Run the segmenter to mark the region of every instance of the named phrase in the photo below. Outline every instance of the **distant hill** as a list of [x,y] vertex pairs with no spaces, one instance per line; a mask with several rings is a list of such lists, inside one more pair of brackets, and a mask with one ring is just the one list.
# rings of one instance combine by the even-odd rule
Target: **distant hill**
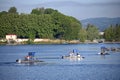
[[81,20],[80,20],[84,28],[85,27],[86,29],[87,24],[92,24],[96,26],[96,28],[97,26],[99,30],[102,31],[109,27],[111,25],[113,25],[120,24],[120,17],[115,18],[111,18],[101,17],[99,18],[92,18]]

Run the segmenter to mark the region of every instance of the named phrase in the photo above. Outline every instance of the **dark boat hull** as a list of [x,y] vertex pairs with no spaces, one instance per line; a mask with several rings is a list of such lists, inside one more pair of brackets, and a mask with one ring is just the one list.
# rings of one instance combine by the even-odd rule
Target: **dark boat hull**
[[22,63],[25,64],[31,64],[43,62],[44,61],[36,60],[22,60],[18,59],[17,61],[16,59],[16,62],[22,64]]

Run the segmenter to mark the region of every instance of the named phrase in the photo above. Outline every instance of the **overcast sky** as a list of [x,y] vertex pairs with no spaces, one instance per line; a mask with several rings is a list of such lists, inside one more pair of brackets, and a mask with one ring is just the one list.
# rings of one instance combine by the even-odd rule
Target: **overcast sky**
[[0,0],[0,11],[8,11],[9,8],[14,6],[16,7],[18,12],[21,13],[29,13],[31,12],[33,8],[41,8],[39,7],[50,8],[56,9],[60,12],[66,15],[72,16],[77,18],[78,19],[82,20],[83,19],[89,18],[102,17],[109,17],[111,18],[116,17],[120,17],[120,0]]

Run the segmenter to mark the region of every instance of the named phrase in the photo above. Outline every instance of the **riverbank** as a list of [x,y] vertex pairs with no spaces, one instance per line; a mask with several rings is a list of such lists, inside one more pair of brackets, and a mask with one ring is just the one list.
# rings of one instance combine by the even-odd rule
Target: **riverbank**
[[[97,44],[99,43],[91,42],[68,42],[70,41],[62,42],[46,42],[42,41],[40,42],[30,42],[32,43],[25,42],[19,43],[15,43],[7,44],[9,43],[0,42],[0,45],[15,45],[28,44]],[[120,44],[120,42],[103,42],[106,44]]]
[[[15,41],[12,43],[8,43],[8,42],[4,40],[5,41],[0,41],[1,46],[2,44],[5,45],[3,44],[8,45],[13,45],[26,44],[81,44],[86,43],[84,44],[89,43],[89,44],[92,43],[90,44],[98,43],[100,42],[95,41],[97,42],[91,41],[86,40],[85,42],[81,42],[78,40],[67,40],[53,39],[36,39],[33,41],[34,40],[22,39],[17,39],[17,41]],[[120,42],[112,42],[104,41],[106,42],[101,42],[104,43],[120,43]]]
[[78,40],[67,40],[53,39],[36,39],[32,40],[26,39],[16,39],[18,40],[7,43],[9,42],[5,40],[4,41],[0,41],[0,44],[77,44],[81,42]]

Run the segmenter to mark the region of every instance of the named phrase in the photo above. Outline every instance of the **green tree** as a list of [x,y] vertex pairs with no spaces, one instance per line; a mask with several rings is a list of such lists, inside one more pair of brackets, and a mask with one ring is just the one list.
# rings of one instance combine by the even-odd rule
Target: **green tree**
[[36,15],[44,14],[45,10],[43,7],[41,8],[37,8],[32,10],[31,14],[38,14]]
[[16,7],[12,7],[7,11],[10,13],[18,13],[17,10],[17,8]]
[[79,36],[79,38],[81,42],[85,42],[85,41],[87,38],[87,33],[85,29],[80,29]]
[[0,12],[0,23],[1,21],[0,26],[0,38],[4,38],[6,34],[15,34],[20,38],[29,38],[29,40],[36,38],[42,38],[57,39],[55,38],[60,39],[67,39],[65,40],[79,39],[79,34],[78,36],[79,31],[81,28],[81,23],[76,19],[72,17],[67,16],[61,13],[56,10],[48,8],[48,9],[41,8],[37,8],[32,10],[31,14],[16,14],[17,10],[15,7],[11,7],[8,12],[9,13],[6,13]]
[[116,24],[115,26],[112,25],[103,32],[105,32],[104,37],[107,41],[120,41],[120,25]]
[[104,31],[105,32],[104,36],[107,41],[112,41],[113,39],[114,34],[113,31],[113,27],[112,24],[109,28]]
[[55,12],[59,12],[56,10],[54,10],[50,8],[46,8],[48,9],[45,9],[44,14],[51,14]]
[[87,30],[87,39],[92,41],[92,40],[100,38],[99,37],[99,32],[98,28],[93,25],[89,24],[87,26],[86,32]]
[[1,13],[0,11],[0,16],[5,15],[9,12],[3,11]]
[[116,41],[120,41],[120,25],[116,24],[115,31],[115,39]]

